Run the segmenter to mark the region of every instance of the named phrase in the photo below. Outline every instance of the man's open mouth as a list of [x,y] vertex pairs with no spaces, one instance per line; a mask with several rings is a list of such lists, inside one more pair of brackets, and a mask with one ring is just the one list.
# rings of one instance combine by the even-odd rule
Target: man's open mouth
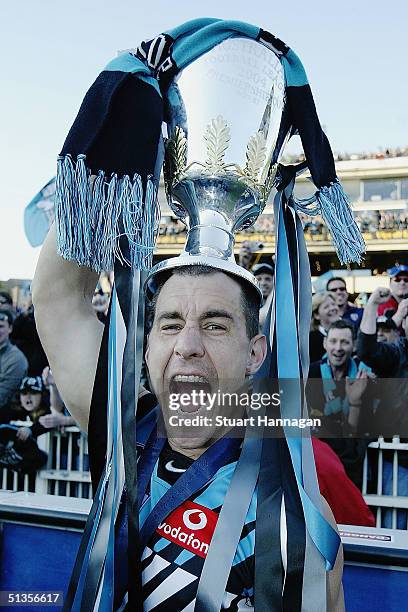
[[211,392],[211,385],[209,381],[206,377],[198,375],[191,375],[179,374],[172,377],[169,387],[169,391],[171,395],[183,396],[183,401],[180,407],[181,411],[188,412],[195,412],[207,404],[206,398]]

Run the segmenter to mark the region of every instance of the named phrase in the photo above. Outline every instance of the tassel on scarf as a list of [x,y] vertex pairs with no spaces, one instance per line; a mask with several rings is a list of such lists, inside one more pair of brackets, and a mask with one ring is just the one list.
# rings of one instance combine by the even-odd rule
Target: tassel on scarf
[[365,244],[352,212],[350,202],[341,185],[337,180],[329,185],[329,187],[325,186],[319,189],[316,195],[322,216],[331,234],[340,262],[344,264],[353,262],[360,263],[365,250]]
[[[108,180],[103,171],[99,171],[95,179],[91,179],[91,174],[85,163],[86,155],[78,155],[75,165],[70,155],[59,157],[57,170],[55,208],[58,253],[64,258],[92,268],[97,272],[113,270],[115,257],[137,269],[147,269],[151,266],[159,222],[159,211],[157,203],[157,190],[151,179],[147,180],[145,201],[143,201],[143,187],[141,177],[136,173],[132,180],[126,175],[120,178],[114,173]],[[119,238],[124,234],[129,240],[130,262],[123,256],[119,248]]]

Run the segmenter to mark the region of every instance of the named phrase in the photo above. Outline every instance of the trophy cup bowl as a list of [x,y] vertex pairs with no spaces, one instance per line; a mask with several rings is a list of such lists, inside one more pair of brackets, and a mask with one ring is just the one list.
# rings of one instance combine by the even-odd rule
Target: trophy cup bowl
[[255,285],[253,275],[236,265],[233,250],[236,232],[251,226],[263,211],[273,186],[279,159],[290,132],[290,127],[285,120],[285,87],[283,67],[275,54],[258,42],[242,38],[232,38],[223,42],[184,69],[177,82],[170,85],[169,98],[175,102],[168,110],[168,131],[165,143],[164,180],[168,203],[177,218],[187,225],[187,238],[184,250],[179,257],[160,263],[151,270],[149,278],[166,268],[200,263],[200,258],[206,259],[202,263],[242,276]]

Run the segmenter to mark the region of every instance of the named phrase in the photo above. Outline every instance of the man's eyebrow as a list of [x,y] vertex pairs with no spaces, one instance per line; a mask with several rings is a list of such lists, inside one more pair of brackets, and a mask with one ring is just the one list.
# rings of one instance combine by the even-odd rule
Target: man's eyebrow
[[180,312],[176,311],[165,311],[160,314],[157,318],[157,322],[159,322],[164,319],[178,320],[183,318]]
[[228,319],[232,321],[234,320],[232,314],[225,310],[218,309],[215,309],[204,312],[200,317],[201,321],[206,319],[215,318],[224,318]]
[[[228,311],[220,309],[214,309],[205,312],[199,316],[200,321],[212,318],[225,318],[234,321],[233,316]],[[183,319],[183,315],[177,311],[165,311],[160,314],[157,318],[158,323],[164,319],[177,320]]]

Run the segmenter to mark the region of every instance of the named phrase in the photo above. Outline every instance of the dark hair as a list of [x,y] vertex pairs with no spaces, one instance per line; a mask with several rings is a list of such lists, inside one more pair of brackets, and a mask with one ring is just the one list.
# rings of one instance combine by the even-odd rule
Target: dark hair
[[351,333],[353,341],[355,339],[356,335],[356,331],[354,325],[350,322],[346,320],[340,319],[330,324],[329,328],[327,330],[327,337],[329,334],[330,330],[334,329],[338,329],[342,330],[345,329],[349,329]]
[[12,298],[10,294],[8,292],[4,291],[0,291],[0,297],[4,298],[8,304],[12,305]]
[[343,277],[333,277],[329,279],[326,284],[326,291],[330,291],[329,286],[331,282],[336,281],[341,281],[344,285],[345,288],[347,288],[346,282],[345,281]]
[[256,289],[251,287],[248,282],[238,276],[232,274],[206,265],[192,265],[190,266],[182,266],[168,271],[164,271],[159,275],[158,283],[152,298],[147,304],[147,315],[146,322],[147,332],[149,333],[153,325],[157,302],[161,289],[169,278],[174,275],[195,277],[203,275],[209,275],[221,272],[227,275],[239,285],[241,289],[241,304],[246,324],[246,329],[249,340],[259,333],[259,318],[260,298]]
[[0,308],[0,319],[5,320],[3,319],[7,318],[9,325],[12,326],[14,321],[13,317],[10,311],[2,310]]

